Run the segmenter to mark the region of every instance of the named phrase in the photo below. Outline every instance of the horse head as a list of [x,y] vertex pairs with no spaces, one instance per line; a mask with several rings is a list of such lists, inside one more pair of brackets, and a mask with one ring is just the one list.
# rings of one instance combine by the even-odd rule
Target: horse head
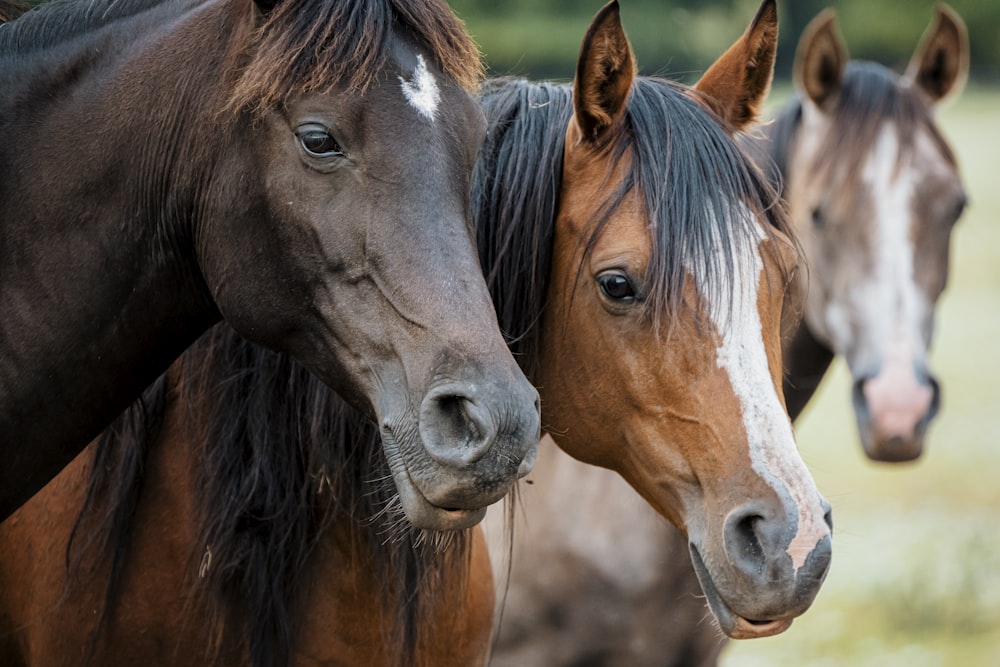
[[835,354],[844,356],[854,380],[853,399],[862,445],[870,459],[903,462],[920,456],[927,427],[938,411],[941,389],[928,364],[936,303],[947,282],[950,233],[965,207],[966,197],[954,155],[934,121],[935,106],[958,90],[968,71],[968,42],[964,22],[947,6],[939,5],[934,19],[902,77],[875,63],[850,62],[832,10],[821,13],[804,32],[796,56],[794,79],[801,96],[796,133],[784,156],[785,190],[793,223],[811,268],[799,288],[808,290],[803,313],[808,333]]
[[[253,109],[254,118],[237,144],[254,152],[253,170],[239,169],[240,183],[251,183],[245,206],[264,213],[219,212],[201,245],[200,266],[221,314],[245,337],[291,354],[357,406],[376,418],[406,516],[416,525],[441,529],[471,526],[530,466],[538,433],[537,396],[506,349],[476,257],[468,204],[471,172],[485,132],[484,116],[467,90],[477,84],[476,69],[460,61],[465,38],[444,8],[432,3],[394,3],[383,53],[349,43],[377,30],[347,14],[355,11],[332,2],[324,11],[346,14],[338,30],[314,30],[316,44],[296,49],[304,19],[301,8],[282,2],[261,9],[262,23],[234,89],[230,107]],[[352,50],[356,58],[338,57],[338,50]],[[325,61],[310,60],[314,52],[327,54]]]
[[733,637],[762,637],[780,632],[809,607],[827,571],[831,553],[830,511],[799,456],[781,393],[781,317],[786,288],[799,260],[795,243],[783,232],[780,207],[733,137],[754,118],[771,83],[777,36],[777,6],[766,0],[743,36],[708,70],[694,89],[636,76],[636,65],[614,1],[598,14],[585,37],[574,84],[574,114],[566,130],[561,197],[553,243],[552,269],[538,382],[544,406],[544,429],[574,458],[618,471],[647,501],[688,535],[691,556],[712,611],[726,634]]

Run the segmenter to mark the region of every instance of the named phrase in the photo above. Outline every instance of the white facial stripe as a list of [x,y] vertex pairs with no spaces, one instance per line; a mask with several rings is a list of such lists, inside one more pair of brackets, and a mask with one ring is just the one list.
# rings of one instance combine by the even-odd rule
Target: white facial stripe
[[[787,550],[797,571],[821,539],[829,534],[815,484],[797,450],[789,419],[779,400],[769,369],[758,308],[758,289],[764,267],[759,248],[764,232],[753,218],[758,239],[754,246],[739,249],[733,261],[735,283],[721,293],[733,295],[730,308],[723,304],[710,304],[709,313],[713,323],[722,336],[722,343],[717,352],[717,364],[727,372],[734,392],[741,403],[743,422],[747,436],[752,467],[780,495],[788,495],[798,509],[797,531]],[[704,285],[698,284],[701,295],[709,294]]]
[[921,323],[930,307],[915,281],[913,262],[914,251],[911,230],[913,222],[912,203],[915,188],[912,164],[901,166],[897,130],[888,122],[882,129],[873,151],[863,170],[862,177],[870,189],[874,207],[873,224],[877,227],[872,249],[874,271],[852,296],[852,306],[861,318],[861,329],[869,332],[859,349],[860,358],[850,360],[854,366],[866,369],[881,366],[891,345],[912,350],[915,358],[925,356],[921,333]]
[[399,77],[403,93],[410,105],[416,109],[418,113],[429,121],[433,122],[435,118],[440,99],[440,93],[435,78],[428,69],[422,55],[417,54],[417,66],[414,71],[412,82]]

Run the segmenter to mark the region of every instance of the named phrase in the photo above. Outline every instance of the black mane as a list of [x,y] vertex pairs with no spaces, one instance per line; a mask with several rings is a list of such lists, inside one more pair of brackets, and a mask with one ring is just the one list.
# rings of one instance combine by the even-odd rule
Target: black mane
[[[379,580],[384,582],[385,604],[397,599],[397,643],[404,657],[415,648],[421,602],[435,595],[425,584],[435,576],[444,577],[440,547],[445,538],[410,528],[405,522],[382,450],[377,428],[291,358],[246,342],[224,323],[213,328],[187,351],[168,379],[178,396],[169,397],[165,375],[97,443],[86,500],[66,553],[72,572],[86,556],[113,563],[101,623],[106,623],[117,596],[121,571],[128,553],[132,516],[142,488],[144,466],[169,400],[182,407],[198,459],[197,507],[198,542],[191,563],[206,562],[197,590],[213,617],[213,636],[238,643],[250,655],[250,664],[262,667],[290,664],[298,609],[296,592],[304,589],[309,579],[308,560],[330,523],[348,520],[360,534],[367,535]],[[83,532],[76,530],[85,522],[101,526],[101,536],[79,545]],[[459,552],[465,549],[465,534],[449,535]],[[206,659],[220,647],[208,649]],[[210,551],[210,562],[201,560]]]

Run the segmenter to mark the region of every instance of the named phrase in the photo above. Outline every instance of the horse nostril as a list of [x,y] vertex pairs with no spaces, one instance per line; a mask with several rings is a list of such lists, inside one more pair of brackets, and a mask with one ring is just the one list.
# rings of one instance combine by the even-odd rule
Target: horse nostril
[[444,395],[436,399],[441,416],[441,424],[443,435],[456,442],[460,442],[462,438],[471,439],[479,439],[480,433],[480,427],[475,420],[471,419],[466,408],[467,401],[464,397],[456,395]]
[[458,468],[469,466],[484,456],[489,450],[495,438],[495,429],[492,417],[488,411],[467,395],[453,391],[435,391],[426,396],[421,407],[419,422],[420,435],[427,453],[440,464]]
[[726,532],[726,545],[730,556],[742,569],[761,572],[765,562],[765,554],[758,530],[759,524],[766,519],[760,514],[752,511],[741,515],[731,515],[728,521],[728,528]]

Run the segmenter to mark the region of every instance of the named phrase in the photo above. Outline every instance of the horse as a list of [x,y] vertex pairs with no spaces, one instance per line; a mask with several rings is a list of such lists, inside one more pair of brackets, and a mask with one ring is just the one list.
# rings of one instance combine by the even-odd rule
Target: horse
[[[752,30],[691,89],[659,79],[639,78],[615,1],[599,11],[584,39],[574,87],[503,80],[486,84],[480,96],[491,130],[474,172],[472,203],[482,267],[516,358],[542,389],[547,428],[568,451],[618,464],[655,507],[685,526],[714,612],[734,637],[778,633],[810,605],[828,568],[831,546],[829,511],[797,454],[780,397],[780,313],[797,255],[772,192],[730,135],[730,128],[750,121],[770,83],[778,17],[768,0]],[[14,591],[1,611],[4,658],[11,664],[133,664],[154,653],[168,664],[472,664],[486,660],[491,629],[493,580],[481,532],[455,537],[413,530],[399,512],[397,493],[385,485],[392,464],[372,442],[376,427],[345,413],[332,394],[289,360],[247,343],[228,330],[217,330],[189,351],[128,420],[0,528],[0,587]],[[277,440],[296,442],[294,461],[270,445]],[[601,354],[613,340],[619,354]],[[615,421],[595,414],[613,408]],[[752,386],[756,403],[740,393]]]
[[470,235],[467,201],[474,161],[485,132],[481,112],[470,94],[483,74],[478,51],[454,13],[441,0],[227,0],[223,2],[172,0],[50,2],[0,26],[0,387],[0,518],[5,517],[60,470],[203,332],[222,317],[250,340],[290,354],[380,423],[410,519],[432,529],[472,525],[530,467],[539,427],[537,395],[512,359],[499,330]]
[[[939,4],[934,18],[912,57],[906,76],[899,77],[872,63],[846,63],[846,53],[830,12],[823,12],[802,36],[795,65],[797,96],[773,121],[744,136],[760,164],[783,191],[810,271],[798,271],[789,306],[792,315],[801,311],[806,279],[810,288],[805,321],[786,341],[784,390],[790,416],[798,417],[830,361],[830,353],[806,355],[806,342],[818,347],[816,331],[849,332],[828,324],[813,330],[810,318],[822,318],[832,304],[850,304],[853,292],[879,250],[870,244],[889,241],[879,226],[900,224],[880,202],[900,201],[900,187],[915,198],[895,210],[911,212],[912,246],[895,240],[894,251],[915,253],[906,263],[918,269],[927,304],[934,304],[946,273],[949,233],[965,201],[954,157],[933,119],[933,108],[946,92],[953,95],[966,73],[968,49],[963,21],[947,6]],[[528,486],[519,488],[520,521],[503,619],[492,665],[623,664],[638,667],[708,667],[716,664],[726,639],[708,622],[696,575],[685,553],[686,537],[654,513],[616,474],[583,465],[543,442]],[[899,326],[860,317],[862,312],[890,318],[893,308],[855,310],[839,306],[858,343],[835,348],[840,355]],[[495,563],[506,557],[498,529],[488,535]],[[862,179],[877,166],[879,179],[896,172],[895,180],[874,188]],[[587,522],[588,531],[573,531],[566,514]],[[894,141],[903,142],[896,151],[883,152]],[[900,350],[888,349],[886,364]],[[896,164],[891,169],[882,162],[890,156]],[[897,302],[914,304],[912,295]],[[883,293],[903,288],[898,282]]]
[[927,428],[940,407],[940,385],[927,366],[936,304],[947,283],[951,233],[968,202],[954,153],[936,123],[934,107],[958,90],[968,74],[969,46],[965,23],[949,6],[941,4],[902,77],[880,64],[850,61],[832,9],[818,15],[804,33],[796,53],[795,80],[801,94],[767,127],[766,142],[774,180],[780,181],[810,268],[808,290],[801,276],[796,289],[806,293],[802,323],[787,345],[785,395],[793,418],[800,413],[835,356],[844,358],[853,377],[852,398],[862,447],[871,460],[891,462],[909,461],[921,456]]

